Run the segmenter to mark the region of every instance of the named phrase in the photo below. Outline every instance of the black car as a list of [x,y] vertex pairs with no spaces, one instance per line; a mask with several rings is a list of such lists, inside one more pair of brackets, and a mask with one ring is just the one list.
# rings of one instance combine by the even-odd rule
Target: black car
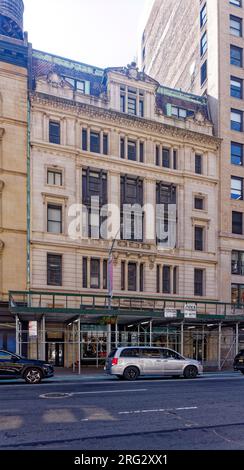
[[234,365],[233,363],[234,369],[240,371],[243,375],[244,373],[244,350],[240,350],[240,351],[236,356],[234,360]]
[[5,350],[0,350],[0,379],[21,378],[25,380],[29,384],[36,384],[40,383],[42,379],[51,377],[54,375],[54,371],[53,366],[49,364],[44,361],[28,359],[17,355]]

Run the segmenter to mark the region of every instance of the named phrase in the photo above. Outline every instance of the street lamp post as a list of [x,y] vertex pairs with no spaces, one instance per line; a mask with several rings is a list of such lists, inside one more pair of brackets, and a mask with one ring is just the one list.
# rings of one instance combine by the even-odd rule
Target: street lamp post
[[108,296],[109,294],[108,303],[108,307],[110,311],[112,306],[113,290],[113,250],[119,233],[121,229],[121,226],[120,226],[112,242],[112,243],[111,247],[109,251],[108,262]]

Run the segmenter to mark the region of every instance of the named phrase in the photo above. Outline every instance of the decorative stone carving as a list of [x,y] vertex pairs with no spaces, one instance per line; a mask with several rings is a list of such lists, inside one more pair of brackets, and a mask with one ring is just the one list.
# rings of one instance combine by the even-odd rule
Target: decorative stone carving
[[47,80],[50,85],[56,88],[63,87],[64,83],[64,82],[61,76],[54,72],[50,72],[48,75]]
[[3,251],[4,247],[4,243],[1,239],[0,241],[0,253]]
[[3,182],[5,181],[0,180],[0,194],[1,194],[4,188],[5,183]]
[[149,256],[149,268],[152,270],[153,269],[155,264],[156,258],[155,256]]

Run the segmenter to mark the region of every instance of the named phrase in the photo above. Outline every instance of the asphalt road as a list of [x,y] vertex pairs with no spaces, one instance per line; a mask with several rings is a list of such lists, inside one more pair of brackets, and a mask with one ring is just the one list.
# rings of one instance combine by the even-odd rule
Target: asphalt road
[[140,380],[136,382],[121,382],[116,380],[63,383],[48,382],[35,386],[31,386],[21,383],[4,384],[0,382],[0,450],[62,450],[187,450],[244,450],[244,377],[238,373],[225,376],[214,375],[191,380],[175,379]]

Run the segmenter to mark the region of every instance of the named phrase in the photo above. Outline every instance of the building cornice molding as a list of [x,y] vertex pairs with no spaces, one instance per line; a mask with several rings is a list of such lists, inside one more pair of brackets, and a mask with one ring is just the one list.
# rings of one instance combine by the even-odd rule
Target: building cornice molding
[[39,104],[43,106],[47,106],[64,110],[70,109],[75,110],[79,115],[84,114],[89,117],[97,119],[101,119],[104,121],[110,121],[112,125],[117,124],[117,125],[131,127],[135,129],[154,132],[158,134],[171,136],[192,143],[192,144],[201,143],[208,145],[218,150],[221,140],[219,138],[194,131],[180,128],[159,122],[123,114],[117,111],[97,107],[93,105],[75,102],[67,99],[44,94],[39,92],[31,93],[31,101],[32,105]]

